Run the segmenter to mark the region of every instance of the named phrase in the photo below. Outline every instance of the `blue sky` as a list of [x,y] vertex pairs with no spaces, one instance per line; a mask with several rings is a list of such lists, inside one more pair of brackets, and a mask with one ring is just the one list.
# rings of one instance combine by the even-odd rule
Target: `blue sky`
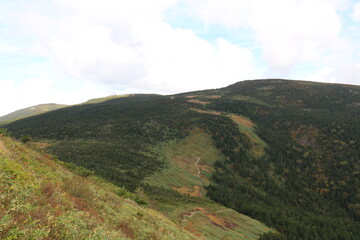
[[88,99],[107,95],[146,92],[160,93],[164,94],[203,89],[223,87],[238,81],[262,78],[284,78],[339,83],[360,84],[360,41],[360,2],[345,0],[241,0],[128,0],[0,0],[0,88],[3,92],[0,96],[0,116],[15,110],[37,104],[53,102],[67,104],[79,103]]

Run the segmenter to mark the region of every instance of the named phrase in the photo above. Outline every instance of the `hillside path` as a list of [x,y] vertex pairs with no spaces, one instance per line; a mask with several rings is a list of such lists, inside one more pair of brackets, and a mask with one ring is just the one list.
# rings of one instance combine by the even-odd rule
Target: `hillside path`
[[4,142],[0,139],[0,154],[2,154],[9,155],[10,153],[6,147],[5,146]]
[[198,209],[194,209],[190,211],[190,214],[186,215],[186,218],[182,218],[182,222],[187,221],[196,214],[199,213],[209,214],[213,214],[225,212],[230,211],[235,211],[231,209],[226,209],[214,211],[210,211],[205,209],[200,208]]
[[198,165],[201,159],[199,156],[196,163],[195,164],[195,168],[196,166],[198,173],[197,171],[197,176],[200,177],[201,177],[200,174],[200,167]]

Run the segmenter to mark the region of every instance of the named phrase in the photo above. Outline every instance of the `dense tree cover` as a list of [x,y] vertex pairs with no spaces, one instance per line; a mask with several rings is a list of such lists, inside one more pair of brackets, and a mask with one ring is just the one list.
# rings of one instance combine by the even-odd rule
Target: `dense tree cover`
[[[208,193],[211,198],[227,206],[261,220],[277,229],[282,235],[266,234],[261,239],[360,239],[359,209],[360,197],[360,141],[359,109],[353,107],[360,101],[359,88],[350,89],[346,86],[330,85],[316,85],[310,88],[310,93],[297,84],[279,80],[279,87],[275,81],[264,84],[249,82],[253,87],[252,91],[246,88],[241,88],[235,93],[246,90],[249,96],[266,101],[267,104],[257,104],[246,101],[236,101],[229,97],[218,100],[210,106],[213,110],[241,114],[250,117],[257,125],[257,134],[269,144],[265,158],[256,159],[250,155],[240,135],[236,138],[228,134],[221,135],[213,134],[215,140],[220,148],[224,141],[233,143],[222,147],[224,155],[228,156],[228,161],[218,163],[216,172],[213,177],[215,184],[208,186]],[[232,127],[222,124],[217,127],[217,132],[225,132]],[[256,91],[256,86],[270,92],[261,95],[261,91]],[[301,105],[288,105],[293,102],[301,102]],[[315,99],[305,99],[311,96]],[[236,143],[241,147],[240,152]],[[349,92],[354,94],[349,97]]]
[[102,103],[81,105],[62,109],[12,123],[6,126],[17,136],[30,135],[37,139],[50,139],[58,141],[49,148],[63,161],[71,162],[89,169],[109,180],[121,186],[125,186],[132,190],[136,189],[144,178],[164,167],[164,162],[159,155],[149,150],[149,146],[162,142],[186,136],[192,125],[198,121],[202,115],[188,109],[182,104],[183,100],[175,100],[168,97],[163,97],[155,95],[137,95],[130,97],[114,99]]
[[[226,160],[216,162],[216,170],[213,175],[213,183],[207,188],[210,198],[236,210],[260,220],[277,229],[280,234],[264,234],[261,239],[360,239],[360,88],[351,86],[279,80],[243,81],[223,89],[191,93],[195,98],[208,104],[188,102],[187,94],[176,95],[174,98],[154,95],[141,95],[63,109],[12,123],[6,126],[15,136],[28,135],[38,139],[50,139],[58,141],[51,148],[63,161],[72,162],[87,168],[121,186],[133,189],[141,185],[141,181],[147,176],[166,167],[160,156],[152,151],[150,147],[172,139],[179,139],[187,135],[189,130],[200,127],[212,134],[217,148],[226,156]],[[256,124],[255,133],[268,144],[265,154],[261,157],[253,156],[249,150],[251,141],[226,114],[230,113],[246,116]],[[143,191],[158,201],[194,201],[169,190],[144,185]],[[191,108],[217,111],[223,115],[204,114],[189,110]]]

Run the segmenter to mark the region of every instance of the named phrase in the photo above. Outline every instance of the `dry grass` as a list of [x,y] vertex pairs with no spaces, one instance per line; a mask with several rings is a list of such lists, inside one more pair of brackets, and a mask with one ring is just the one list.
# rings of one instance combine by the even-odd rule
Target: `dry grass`
[[135,239],[135,232],[131,227],[127,221],[122,221],[117,225],[117,229],[122,231],[121,232],[125,235],[125,237],[132,239]]
[[255,126],[255,124],[249,119],[241,116],[235,115],[230,115],[230,118],[237,123],[248,127],[252,127],[251,128]]
[[202,110],[200,109],[190,108],[190,110],[196,111],[196,112],[208,114],[217,115],[221,115],[222,113],[221,112],[211,111]]
[[218,99],[222,97],[221,95],[211,95],[209,96],[205,96],[205,98],[212,99]]
[[210,104],[210,102],[202,101],[197,99],[193,99],[191,100],[187,100],[187,102],[201,104],[203,105]]
[[196,185],[193,188],[193,189],[186,187],[173,187],[171,188],[183,194],[186,194],[195,197],[202,197],[202,192],[205,192],[205,189],[203,187]]

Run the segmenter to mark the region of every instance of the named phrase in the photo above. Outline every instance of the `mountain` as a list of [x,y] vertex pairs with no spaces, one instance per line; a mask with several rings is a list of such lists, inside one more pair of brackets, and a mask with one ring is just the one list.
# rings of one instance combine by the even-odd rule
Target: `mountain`
[[36,115],[50,111],[62,108],[67,106],[68,105],[63,105],[57,104],[51,103],[53,104],[44,104],[33,106],[19,110],[16,111],[6,115],[0,117],[0,125],[1,125],[17,120],[35,115]]
[[132,96],[129,94],[125,95],[114,95],[98,98],[91,99],[81,104],[90,104],[99,103],[113,99],[125,97]]
[[[150,207],[164,213],[168,218],[201,237],[217,239],[224,237],[235,239],[259,238],[264,239],[360,239],[360,124],[360,87],[356,86],[275,79],[239,82],[224,88],[166,96],[154,95],[135,95],[124,98],[116,98],[103,102],[69,107],[14,122],[5,126],[17,137],[30,135],[39,142],[46,142],[47,150],[58,156],[60,160],[78,165],[90,170],[117,185],[138,193]],[[274,230],[235,213],[231,209],[261,221]]]

